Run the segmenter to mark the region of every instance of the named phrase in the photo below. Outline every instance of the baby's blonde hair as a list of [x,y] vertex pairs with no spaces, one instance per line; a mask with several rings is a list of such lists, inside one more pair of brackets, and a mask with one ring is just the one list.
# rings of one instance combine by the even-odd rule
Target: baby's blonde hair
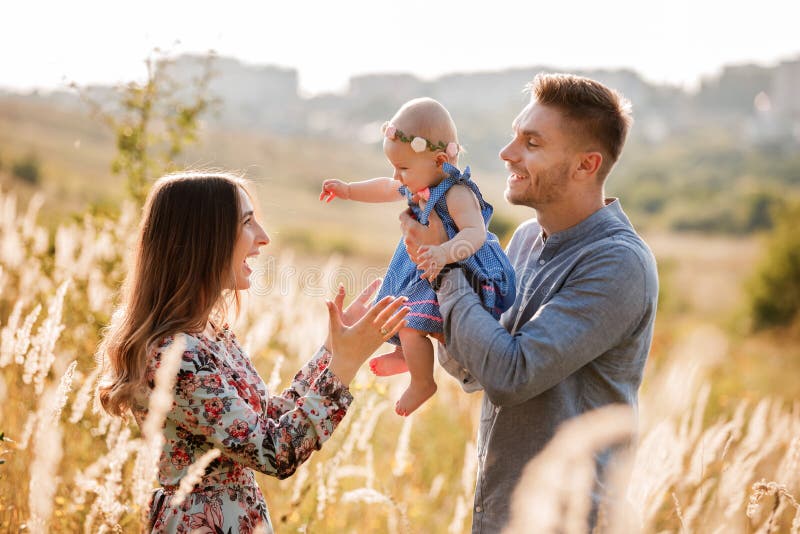
[[428,97],[423,97],[408,101],[400,108],[392,118],[390,123],[407,136],[413,137],[418,136],[422,137],[434,144],[441,142],[445,144],[452,142],[458,143],[457,129],[453,120],[446,108],[440,102]]

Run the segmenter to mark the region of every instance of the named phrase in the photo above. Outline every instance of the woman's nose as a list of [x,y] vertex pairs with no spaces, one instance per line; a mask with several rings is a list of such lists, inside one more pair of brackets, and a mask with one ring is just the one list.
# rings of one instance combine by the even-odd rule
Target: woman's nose
[[268,235],[264,230],[263,228],[260,228],[260,234],[258,237],[257,242],[259,246],[264,246],[270,243],[270,239]]

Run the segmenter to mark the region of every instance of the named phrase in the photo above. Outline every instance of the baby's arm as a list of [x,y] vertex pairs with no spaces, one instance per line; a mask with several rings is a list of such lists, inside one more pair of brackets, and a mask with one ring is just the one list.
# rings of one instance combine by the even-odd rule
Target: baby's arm
[[351,200],[363,202],[390,202],[404,199],[399,189],[402,184],[397,180],[386,177],[381,177],[368,180],[353,182],[345,182],[334,179],[325,180],[322,185],[322,191],[319,199],[329,202],[336,197],[346,200]]
[[418,267],[424,271],[422,277],[432,281],[446,264],[462,261],[475,253],[486,241],[486,229],[477,199],[468,186],[457,184],[448,190],[445,197],[448,211],[453,219],[459,231],[452,239],[438,246],[428,246],[420,247],[420,253],[421,262]]

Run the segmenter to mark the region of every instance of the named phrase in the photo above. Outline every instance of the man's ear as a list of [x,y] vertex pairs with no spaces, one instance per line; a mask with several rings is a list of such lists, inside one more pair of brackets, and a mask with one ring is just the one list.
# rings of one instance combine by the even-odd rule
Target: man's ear
[[603,157],[601,153],[596,151],[594,152],[585,152],[579,155],[579,163],[576,171],[578,175],[587,178],[595,178],[601,167],[603,162]]

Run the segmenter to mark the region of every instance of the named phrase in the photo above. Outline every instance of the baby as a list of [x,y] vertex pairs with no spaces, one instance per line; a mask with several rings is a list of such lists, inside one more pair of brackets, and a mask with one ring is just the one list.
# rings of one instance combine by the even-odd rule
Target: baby
[[[449,240],[441,245],[421,247],[419,252],[426,269],[422,271],[412,262],[401,239],[394,254],[377,299],[390,295],[409,297],[406,304],[411,310],[406,317],[407,326],[388,342],[399,346],[394,353],[398,357],[403,357],[411,376],[410,384],[396,404],[395,411],[406,417],[434,394],[437,388],[433,377],[434,347],[428,335],[442,340],[442,320],[435,291],[430,285],[447,264],[459,264],[481,298],[483,306],[496,318],[513,303],[515,296],[514,272],[495,235],[486,230],[494,209],[483,198],[467,167],[462,174],[457,167],[460,148],[455,125],[448,111],[438,101],[428,98],[418,98],[405,103],[383,127],[383,150],[394,171],[393,176],[348,183],[333,179],[323,181],[320,199],[329,202],[335,198],[365,202],[385,202],[405,200],[420,223],[427,225],[432,210],[441,218]],[[397,372],[397,366],[384,357],[371,360],[371,368],[376,375],[387,375]]]

